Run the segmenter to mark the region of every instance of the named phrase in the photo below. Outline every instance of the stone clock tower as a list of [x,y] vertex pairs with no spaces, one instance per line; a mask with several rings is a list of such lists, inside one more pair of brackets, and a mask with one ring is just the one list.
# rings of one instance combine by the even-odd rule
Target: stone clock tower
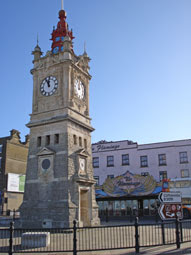
[[99,225],[98,208],[95,197],[91,150],[91,133],[93,129],[91,125],[89,114],[89,82],[91,78],[89,71],[89,63],[90,59],[85,51],[83,55],[76,56],[74,52],[72,43],[73,37],[72,31],[69,31],[66,21],[66,12],[62,9],[59,13],[59,21],[56,28],[53,29],[52,36],[52,49],[44,57],[38,44],[33,51],[34,59],[34,66],[31,72],[33,76],[33,107],[30,121],[27,125],[30,129],[30,140],[24,199],[20,209],[21,213],[21,222],[23,227],[42,227],[46,228],[53,227],[70,227],[76,218],[80,226],[86,226]]

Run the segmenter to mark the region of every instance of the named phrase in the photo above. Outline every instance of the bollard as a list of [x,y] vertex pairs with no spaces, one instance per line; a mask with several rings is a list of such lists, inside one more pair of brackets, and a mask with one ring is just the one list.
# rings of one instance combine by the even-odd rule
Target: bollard
[[176,241],[177,249],[180,249],[180,242],[179,229],[179,221],[177,217],[176,218],[176,222],[175,220],[176,226]]
[[139,253],[139,247],[140,249],[139,244],[139,240],[138,225],[138,217],[136,217],[135,220],[135,247],[136,253]]
[[13,253],[13,238],[14,224],[12,221],[10,224],[10,230],[9,228],[10,232],[9,245],[9,255],[12,255]]
[[77,255],[77,236],[76,238],[77,225],[76,227],[77,223],[75,219],[73,222],[73,255]]

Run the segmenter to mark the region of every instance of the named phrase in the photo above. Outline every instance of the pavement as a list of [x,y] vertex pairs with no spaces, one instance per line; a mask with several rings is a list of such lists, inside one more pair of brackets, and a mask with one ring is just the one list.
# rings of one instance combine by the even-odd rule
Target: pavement
[[[191,242],[186,243],[182,244],[181,245],[180,249],[178,249],[177,250],[176,245],[167,245],[156,247],[141,248],[139,254],[150,255],[178,255],[187,254],[191,255]],[[136,255],[134,254],[138,255],[135,251],[135,249],[129,249],[125,250],[121,250],[105,251],[88,252],[84,252],[82,253],[80,252],[76,254],[80,255]],[[64,252],[63,255],[67,255]],[[68,255],[69,255],[69,253],[67,254]],[[50,253],[49,255],[51,255]],[[70,254],[71,255],[71,252]]]

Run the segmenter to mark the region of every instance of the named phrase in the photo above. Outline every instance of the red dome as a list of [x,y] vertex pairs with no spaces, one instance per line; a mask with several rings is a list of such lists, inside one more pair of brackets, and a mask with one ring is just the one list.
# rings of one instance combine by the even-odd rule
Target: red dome
[[52,34],[52,36],[51,40],[53,41],[52,44],[52,52],[55,53],[62,51],[63,51],[63,44],[64,38],[65,36],[69,36],[71,39],[72,40],[74,39],[72,31],[73,30],[69,31],[67,22],[66,21],[66,12],[64,10],[60,10],[59,13],[59,17],[60,21],[58,22],[56,30],[54,27]]

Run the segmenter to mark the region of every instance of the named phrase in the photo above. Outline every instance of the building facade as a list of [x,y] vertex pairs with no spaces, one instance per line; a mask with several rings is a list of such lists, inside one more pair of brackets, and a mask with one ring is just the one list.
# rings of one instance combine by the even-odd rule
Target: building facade
[[[129,140],[114,142],[110,142],[102,141],[92,145],[94,177],[97,182],[97,187],[96,194],[99,207],[99,212],[101,217],[107,215],[116,217],[128,217],[132,215],[155,216],[157,213],[159,204],[158,200],[158,196],[161,191],[164,191],[164,184],[168,183],[171,179],[170,186],[174,185],[175,189],[181,192],[184,188],[189,191],[183,196],[183,202],[190,204],[191,200],[191,196],[186,194],[191,194],[191,187],[188,180],[191,179],[191,139],[186,140],[174,141],[139,145]],[[188,212],[184,210],[185,215]]]
[[110,142],[102,141],[92,145],[93,161],[94,175],[96,180],[98,184],[102,185],[107,177],[115,177],[128,171],[134,173],[139,174],[143,176],[152,175],[157,182],[159,182],[163,179],[172,178],[178,178],[191,177],[191,139],[184,140],[164,142],[148,144],[142,144],[140,145],[131,141],[125,140],[126,141]]
[[14,129],[10,131],[10,136],[0,138],[0,192],[1,212],[6,214],[13,210],[18,210],[18,209],[22,202],[23,198],[26,169],[27,159],[28,154],[29,136],[26,136],[25,142],[21,142],[20,136],[20,132]]

